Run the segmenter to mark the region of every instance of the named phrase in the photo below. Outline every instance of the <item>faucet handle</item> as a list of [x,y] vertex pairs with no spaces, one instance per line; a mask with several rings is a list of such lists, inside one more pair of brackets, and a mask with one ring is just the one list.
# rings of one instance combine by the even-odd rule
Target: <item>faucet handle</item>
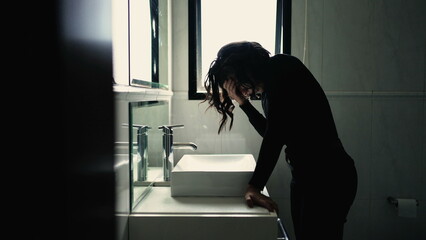
[[[132,124],[132,127],[137,129],[139,133],[140,132],[147,132],[148,129],[151,129],[151,127],[147,125],[137,124]],[[125,123],[123,123],[122,126],[127,126],[128,128],[129,124]]]
[[172,134],[173,132],[173,128],[183,128],[184,126],[183,124],[180,124],[176,125],[163,125],[158,127],[158,129],[162,129],[163,131],[163,133],[168,134]]
[[[147,125],[137,124],[132,124],[132,127],[135,128],[144,128],[151,129],[151,127]],[[127,127],[130,125],[126,123],[122,123],[122,126],[127,126]]]
[[146,134],[149,129],[151,129],[151,127],[147,125],[133,124],[133,128],[137,128],[138,135],[139,134]]
[[147,125],[137,124],[132,124],[133,128],[144,129],[151,129],[151,127]]

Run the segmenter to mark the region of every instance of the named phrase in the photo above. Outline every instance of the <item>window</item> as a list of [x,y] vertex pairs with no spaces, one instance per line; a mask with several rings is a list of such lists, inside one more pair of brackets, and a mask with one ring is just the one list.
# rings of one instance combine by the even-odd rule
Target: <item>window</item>
[[159,13],[159,0],[153,0],[142,1],[134,0],[129,0],[128,17],[129,25],[129,43],[130,85],[148,86],[152,86],[152,83],[159,83]]
[[217,0],[211,1],[193,0],[189,0],[189,99],[195,100],[204,99],[205,91],[203,84],[210,64],[215,58],[218,50],[224,45],[230,42],[246,40],[259,42],[264,47],[273,54],[280,53],[285,53],[290,54],[290,40],[291,0]]

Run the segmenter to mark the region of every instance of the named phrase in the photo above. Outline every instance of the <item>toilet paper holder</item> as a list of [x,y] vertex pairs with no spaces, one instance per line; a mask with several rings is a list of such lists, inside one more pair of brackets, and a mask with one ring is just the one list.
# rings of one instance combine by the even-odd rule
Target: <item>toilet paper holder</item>
[[[393,197],[389,196],[387,199],[389,203],[395,206],[396,207],[398,207],[398,199],[397,199]],[[419,202],[416,198],[415,202],[416,200],[416,206],[419,206]]]

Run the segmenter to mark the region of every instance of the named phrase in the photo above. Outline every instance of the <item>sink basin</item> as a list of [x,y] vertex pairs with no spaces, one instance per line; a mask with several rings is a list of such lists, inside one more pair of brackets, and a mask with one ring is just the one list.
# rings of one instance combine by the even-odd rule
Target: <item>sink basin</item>
[[176,165],[171,172],[171,194],[173,197],[182,196],[243,196],[249,181],[255,168],[256,164],[255,160],[252,154],[185,154]]

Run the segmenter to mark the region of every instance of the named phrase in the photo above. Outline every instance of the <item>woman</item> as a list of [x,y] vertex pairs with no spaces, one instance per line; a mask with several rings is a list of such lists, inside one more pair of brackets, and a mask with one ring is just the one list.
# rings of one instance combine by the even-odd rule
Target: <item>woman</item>
[[[295,57],[283,53],[271,57],[269,52],[257,42],[231,42],[220,49],[215,60],[211,64],[204,84],[207,92],[205,101],[222,115],[218,133],[226,128],[226,122],[230,119],[230,130],[233,123],[233,111],[236,103],[244,111],[252,125],[263,138],[260,149],[255,170],[249,182],[245,196],[248,206],[259,205],[271,211],[278,211],[277,204],[270,198],[261,193],[269,178],[285,145],[285,156],[292,173],[291,192],[291,212],[295,233],[297,240],[313,239],[318,237],[330,240],[343,238],[343,227],[349,210],[355,198],[357,187],[357,174],[353,160],[345,151],[339,139],[330,107],[323,90],[309,70]],[[264,116],[254,108],[249,100],[257,97],[261,99]]]

